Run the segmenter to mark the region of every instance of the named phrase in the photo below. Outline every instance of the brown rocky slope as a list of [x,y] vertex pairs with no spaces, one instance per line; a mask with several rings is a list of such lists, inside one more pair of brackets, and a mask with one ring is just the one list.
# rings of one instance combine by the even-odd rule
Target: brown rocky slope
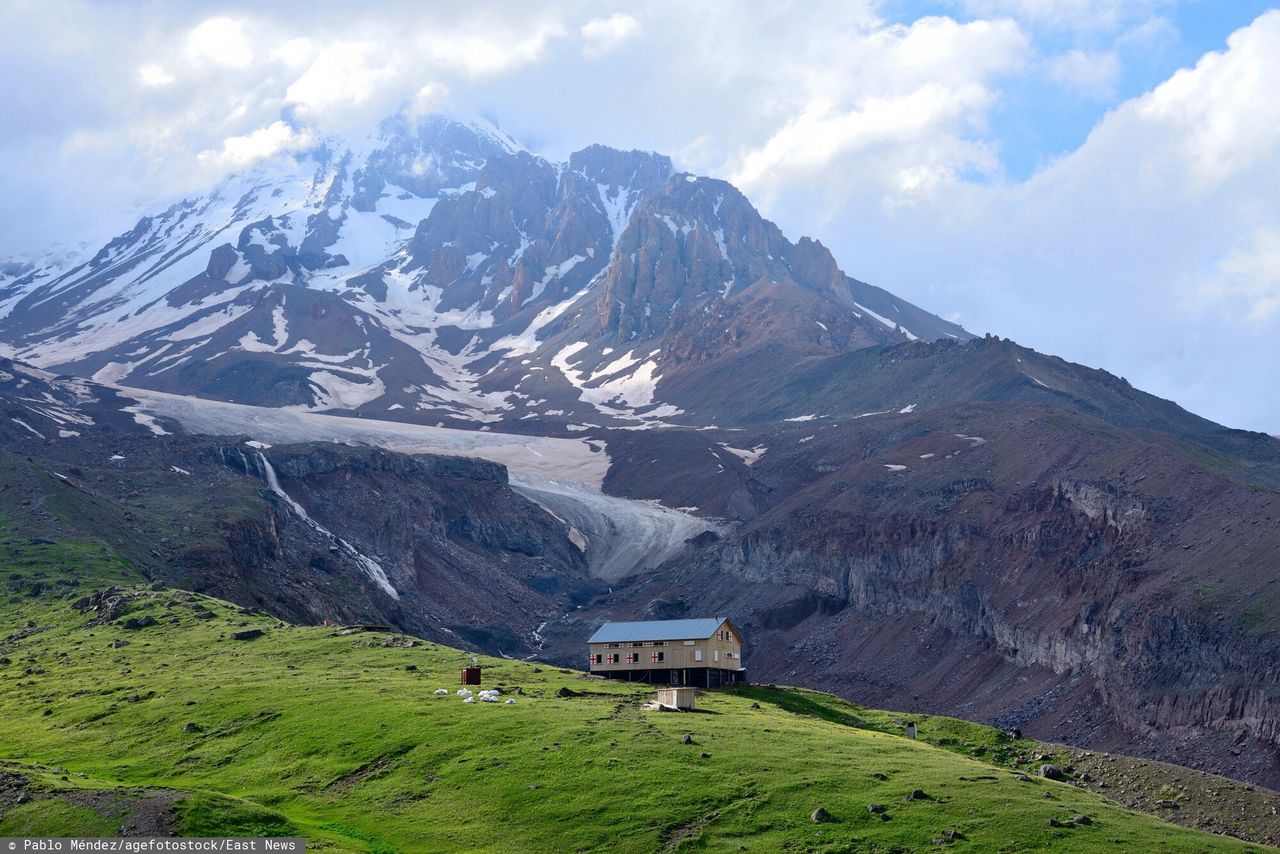
[[[1250,478],[1241,463],[1167,434],[1126,430],[1069,410],[1037,404],[984,403],[873,417],[831,419],[715,435],[737,449],[767,448],[752,465],[724,466],[703,431],[688,437],[682,458],[675,435],[663,437],[669,467],[693,471],[713,460],[717,476],[679,480],[680,501],[737,513],[744,521],[737,530],[692,558],[592,603],[582,622],[626,615],[731,614],[750,638],[749,668],[754,679],[794,682],[837,691],[869,705],[942,712],[1021,728],[1037,737],[1155,757],[1280,787],[1280,495]],[[646,433],[633,451],[615,458],[614,489],[664,483],[644,477]],[[562,629],[566,656],[580,627]]]

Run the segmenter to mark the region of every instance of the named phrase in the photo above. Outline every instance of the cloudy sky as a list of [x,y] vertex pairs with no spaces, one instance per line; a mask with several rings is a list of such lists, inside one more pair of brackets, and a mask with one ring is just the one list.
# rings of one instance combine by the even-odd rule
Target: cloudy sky
[[1131,382],[1229,425],[1280,433],[1280,17],[1271,3],[1239,0],[861,0],[749,3],[712,2],[364,3],[357,14],[348,2],[200,3],[0,0],[0,158],[0,258],[110,234],[162,199],[196,191],[262,157],[283,156],[322,135],[357,133],[399,107],[485,115],[533,150],[558,159],[592,142],[669,152],[681,168],[735,181],[791,238],[809,234],[829,245],[847,273],[890,289],[979,333],[988,331],[1127,377]]

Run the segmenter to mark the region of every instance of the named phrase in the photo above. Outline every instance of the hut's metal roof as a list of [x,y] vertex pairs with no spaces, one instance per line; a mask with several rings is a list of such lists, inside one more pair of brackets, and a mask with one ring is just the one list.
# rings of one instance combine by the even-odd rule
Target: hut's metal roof
[[686,640],[708,639],[725,622],[726,618],[716,617],[673,620],[626,622],[606,622],[594,633],[587,643]]

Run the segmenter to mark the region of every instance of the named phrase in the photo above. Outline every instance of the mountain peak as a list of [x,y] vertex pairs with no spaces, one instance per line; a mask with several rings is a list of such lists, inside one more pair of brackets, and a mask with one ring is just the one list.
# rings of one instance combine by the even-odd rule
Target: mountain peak
[[387,143],[405,139],[422,141],[434,147],[446,139],[465,144],[469,138],[482,148],[489,149],[495,147],[510,155],[527,149],[490,120],[479,116],[444,113],[433,113],[422,115],[413,115],[405,109],[386,118],[379,123],[376,135],[378,142]]
[[598,144],[593,144],[570,155],[568,168],[583,175],[587,179],[612,187],[630,186],[659,187],[673,172],[673,166],[669,157],[653,152],[634,150],[625,151]]
[[230,178],[212,192],[142,217],[135,226],[75,262],[16,267],[0,284],[0,339],[23,357],[103,380],[258,404],[368,413],[431,423],[446,419],[464,425],[535,418],[656,426],[681,411],[692,417],[696,396],[665,402],[664,388],[698,384],[690,364],[728,363],[767,343],[798,360],[929,336],[944,323],[910,304],[847,278],[823,245],[804,239],[792,245],[730,182],[676,172],[668,156],[591,144],[558,165],[527,151],[488,120],[401,112],[361,139],[328,138],[310,152]]

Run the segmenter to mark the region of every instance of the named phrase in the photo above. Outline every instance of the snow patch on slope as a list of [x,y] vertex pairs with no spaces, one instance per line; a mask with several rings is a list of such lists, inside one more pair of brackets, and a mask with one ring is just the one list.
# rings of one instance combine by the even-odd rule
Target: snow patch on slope
[[856,308],[869,315],[882,324],[891,330],[900,332],[906,336],[910,341],[916,341],[920,339],[904,327],[897,323],[859,303],[855,302],[854,304]]
[[320,410],[335,409],[346,409],[353,410],[382,396],[386,390],[382,381],[375,375],[367,382],[356,381],[330,371],[314,371],[309,376],[309,381],[316,394],[316,402],[312,408]]
[[762,444],[749,449],[742,449],[733,447],[725,443],[719,443],[720,447],[742,459],[746,465],[751,466],[763,456],[768,450],[767,446]]
[[[653,405],[659,379],[657,362],[650,358],[643,361],[630,359],[630,353],[603,369],[592,373],[574,368],[570,363],[572,357],[588,346],[587,342],[576,342],[563,347],[551,360],[551,364],[558,368],[579,393],[579,398],[605,414],[640,416],[634,411]],[[676,414],[677,410],[670,408],[664,414]],[[623,366],[617,370],[609,370],[619,364]]]

